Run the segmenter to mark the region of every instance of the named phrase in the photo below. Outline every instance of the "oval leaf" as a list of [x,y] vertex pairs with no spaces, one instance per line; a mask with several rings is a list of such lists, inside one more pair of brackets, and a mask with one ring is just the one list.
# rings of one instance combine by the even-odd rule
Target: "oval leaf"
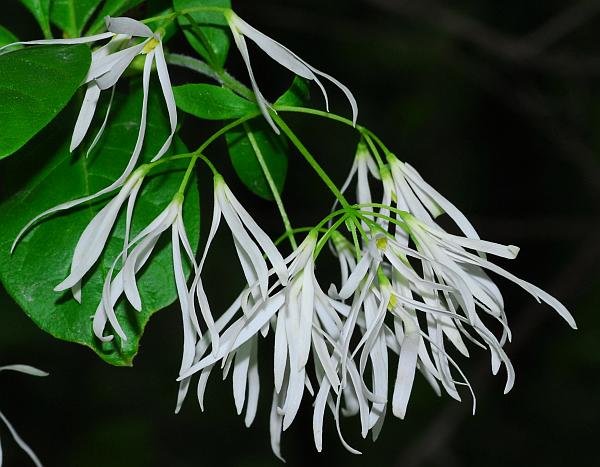
[[270,126],[262,120],[250,122],[227,133],[226,138],[228,145],[229,153],[234,169],[242,181],[253,193],[267,200],[273,200],[273,195],[262,166],[259,161],[259,157],[264,160],[265,167],[270,174],[278,191],[282,192],[285,182],[288,164],[287,153],[287,144],[284,138],[274,133]]
[[310,88],[308,80],[298,76],[296,76],[291,86],[275,103],[276,106],[291,106],[298,107],[306,105],[310,99]]
[[[203,57],[210,63],[221,67],[225,64],[229,50],[230,43],[229,30],[223,14],[210,12],[206,13],[198,12],[193,12],[188,17],[184,16],[179,16],[179,22],[190,45]],[[173,5],[175,10],[180,11],[187,9],[201,7],[214,7],[231,8],[231,0],[173,0]]]
[[[59,203],[97,191],[116,179],[128,161],[136,140],[142,93],[136,92],[125,99],[117,100],[113,105],[113,117],[97,148],[89,158],[69,154],[68,145],[74,115],[66,112],[62,115],[68,122],[61,129],[59,119],[22,151],[21,157],[9,160],[2,173],[4,189],[13,195],[0,206],[0,279],[9,293],[39,327],[58,338],[82,344],[91,348],[104,360],[115,365],[131,365],[145,327],[152,314],[172,303],[177,297],[172,271],[172,256],[167,232],[138,280],[144,310],[139,313],[121,301],[117,308],[117,315],[128,338],[127,342],[100,343],[93,335],[91,318],[100,300],[104,278],[114,260],[122,250],[124,234],[124,212],[113,230],[113,237],[96,267],[84,279],[82,304],[75,302],[70,292],[56,293],[52,289],[68,275],[72,255],[79,237],[90,220],[106,203],[110,197],[43,220],[28,233],[10,257],[9,249],[18,231],[34,216]],[[184,160],[182,165],[163,164],[160,171],[152,171],[144,182],[134,213],[132,236],[140,231],[169,203],[178,188],[187,164]],[[159,91],[152,92],[149,104],[148,125],[143,155],[144,160],[149,160],[161,146],[169,132]],[[196,184],[192,183],[187,193],[184,209],[185,221],[192,246],[197,247],[199,233],[199,199]],[[29,167],[39,167],[40,155],[47,155],[43,168],[30,175]]]
[[258,108],[256,104],[243,98],[226,88],[208,84],[190,84],[173,87],[177,106],[182,110],[199,118],[209,120],[222,120],[239,118],[253,112],[258,112]]
[[90,50],[85,44],[74,46],[55,46],[29,47],[0,56],[0,139],[0,159],[15,152],[44,127],[65,107],[87,74],[91,59]]

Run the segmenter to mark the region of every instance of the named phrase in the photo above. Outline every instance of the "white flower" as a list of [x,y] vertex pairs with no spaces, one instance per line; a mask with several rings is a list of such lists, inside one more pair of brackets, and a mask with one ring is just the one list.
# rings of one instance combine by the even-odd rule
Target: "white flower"
[[[183,223],[180,222],[183,197],[178,194],[159,215],[131,241],[127,248],[133,247],[120,271],[113,277],[113,273],[123,254],[116,258],[105,280],[102,299],[93,318],[93,327],[95,335],[103,341],[109,341],[113,339],[113,335],[103,336],[104,329],[108,321],[122,340],[126,341],[127,337],[117,319],[114,308],[121,295],[125,293],[127,299],[136,310],[140,311],[142,307],[141,297],[137,286],[136,275],[148,261],[160,237],[167,229],[172,228],[177,230],[177,236],[182,239],[186,252],[191,252],[184,228]],[[181,294],[181,277],[179,273],[180,264],[179,241],[174,247],[174,262],[175,274],[180,301],[185,301]],[[184,319],[184,330],[187,323]],[[183,295],[187,296],[187,291]]]
[[124,247],[126,248],[129,242],[129,237],[134,205],[145,175],[148,170],[144,167],[140,167],[127,180],[116,197],[111,200],[103,209],[98,212],[83,232],[75,248],[71,265],[71,272],[65,280],[55,287],[54,291],[61,291],[71,288],[76,301],[81,301],[81,280],[96,262],[104,249],[123,204],[127,201],[126,225]]
[[[253,356],[257,346],[256,337],[251,334],[238,345],[232,346],[232,342],[225,343],[221,342],[229,334],[220,335],[223,327],[230,322],[221,320],[215,323],[207,295],[202,280],[205,262],[212,243],[223,217],[232,234],[235,246],[247,283],[251,284],[237,302],[238,306],[232,313],[242,310],[249,318],[265,309],[271,313],[277,310],[271,306],[276,297],[269,297],[269,277],[275,273],[277,277],[277,284],[287,284],[289,275],[286,263],[276,247],[268,236],[258,225],[235,197],[220,175],[214,177],[214,203],[212,221],[206,245],[187,299],[190,309],[189,313],[197,328],[198,335],[202,335],[196,315],[195,304],[197,299],[202,317],[208,329],[209,339],[201,340],[202,344],[196,349],[196,369],[200,359],[208,348],[212,346],[211,358],[217,361],[227,355],[230,363],[235,357],[234,378],[238,382],[249,378],[249,384],[257,379],[257,371]],[[186,395],[190,381],[189,376],[196,371],[182,368],[181,374],[189,373],[187,377],[182,378],[178,398],[177,409],[178,411]],[[253,419],[255,400],[258,396],[256,387],[249,387],[249,407],[247,417],[248,425]],[[238,409],[241,413],[245,398],[244,385],[236,384],[235,398]],[[207,380],[210,368],[201,375],[201,382]],[[269,269],[263,253],[271,264],[273,269]],[[259,330],[267,323],[263,323]]]
[[[3,413],[0,411],[0,419],[4,422],[15,441],[18,445],[30,458],[37,467],[42,467],[42,464],[35,453],[33,451],[27,444],[18,434],[15,429]],[[48,373],[28,365],[17,364],[0,367],[0,371],[14,371],[34,376],[41,377],[48,376]],[[2,464],[2,449],[0,444],[0,467]]]
[[[76,123],[71,142],[71,151],[81,143],[87,132],[94,114],[101,91],[113,87],[135,57],[140,54],[146,55],[142,79],[143,95],[140,123],[137,140],[129,161],[122,174],[113,183],[94,194],[64,203],[47,210],[34,218],[19,233],[13,244],[13,249],[26,231],[39,220],[51,214],[62,211],[92,200],[117,189],[125,183],[137,164],[145,138],[150,77],[153,63],[155,64],[168,112],[170,124],[170,134],[158,152],[154,155],[153,162],[163,156],[170,146],[177,126],[177,115],[175,101],[162,46],[161,38],[141,22],[126,17],[116,18],[106,17],[107,33],[86,37],[71,39],[59,39],[32,41],[16,44],[73,44],[90,43],[110,38],[114,40],[93,53],[91,65],[84,83],[87,87],[85,98]],[[144,39],[141,43],[122,48],[128,45],[132,36]],[[92,145],[98,141],[107,121],[108,113]]]
[[[201,372],[198,388],[200,406],[208,377],[217,361],[222,360],[225,375],[233,363],[234,397],[238,414],[242,412],[247,387],[248,399],[246,425],[250,424],[254,418],[258,393],[258,370],[255,352],[258,346],[259,332],[266,336],[269,324],[274,330],[274,403],[278,407],[271,417],[271,441],[274,452],[280,457],[279,439],[282,431],[288,428],[294,420],[303,397],[305,386],[312,393],[307,370],[311,348],[318,378],[324,377],[337,393],[340,383],[330,349],[342,325],[332,300],[321,290],[314,273],[314,255],[318,237],[313,231],[285,261],[289,276],[283,284],[279,276],[269,290],[266,298],[253,291],[260,291],[260,279],[249,286],[215,324],[215,332],[219,333],[219,347],[213,346],[213,354],[205,355],[214,336],[210,332],[197,343],[195,364],[180,375],[179,381],[186,382],[195,372]],[[275,275],[275,269],[270,269],[267,276]],[[249,300],[248,308],[244,309],[244,303]],[[237,314],[239,319],[233,321]],[[180,397],[178,409],[182,401]]]
[[479,235],[463,213],[454,205],[426,182],[413,167],[398,160],[395,156],[388,154],[387,158],[390,167],[394,188],[393,196],[399,209],[412,214],[426,224],[436,226],[434,219],[444,213],[448,214],[466,237],[479,240]]
[[265,118],[273,128],[275,132],[279,134],[279,130],[269,113],[270,106],[258,87],[252,68],[248,48],[244,37],[247,37],[257,44],[264,52],[281,65],[297,75],[309,80],[314,80],[322,91],[326,101],[326,105],[328,110],[328,98],[325,88],[318,77],[322,77],[334,83],[345,94],[351,105],[353,113],[353,121],[356,125],[358,110],[356,101],[350,90],[344,85],[331,76],[316,69],[281,44],[260,32],[247,23],[231,10],[224,13],[233,35],[236,44],[246,65],[258,104]]
[[[572,316],[564,306],[556,299],[537,287],[515,276],[489,261],[482,255],[470,253],[467,249],[473,250],[479,253],[486,253],[510,259],[514,259],[518,253],[519,249],[513,246],[506,246],[480,240],[460,237],[449,234],[440,229],[426,224],[411,216],[406,216],[406,220],[413,234],[417,240],[419,249],[432,257],[443,268],[439,268],[434,272],[440,275],[439,279],[450,283],[454,282],[462,297],[471,294],[475,299],[464,301],[468,311],[473,311],[476,300],[478,305],[492,314],[503,312],[503,304],[493,291],[488,286],[485,280],[472,272],[474,266],[476,271],[481,268],[495,273],[515,283],[531,294],[536,300],[545,302],[553,308],[572,328],[576,329],[576,325]],[[462,284],[455,279],[462,279]]]

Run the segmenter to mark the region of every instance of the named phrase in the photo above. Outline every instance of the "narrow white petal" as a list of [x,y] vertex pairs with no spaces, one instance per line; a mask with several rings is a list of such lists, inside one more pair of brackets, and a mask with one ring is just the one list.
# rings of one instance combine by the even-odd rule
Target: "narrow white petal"
[[284,302],[284,297],[280,292],[269,299],[259,307],[251,319],[242,318],[242,327],[240,331],[233,331],[228,335],[227,331],[223,336],[223,343],[220,347],[217,355],[205,357],[180,376],[178,380],[186,378],[210,365],[215,364],[229,353],[235,350],[247,341],[258,332],[271,318],[280,308]]
[[250,215],[233,194],[229,188],[225,185],[225,191],[228,199],[239,216],[240,219],[254,237],[271,262],[280,281],[283,286],[287,285],[288,277],[288,272],[283,257],[273,242],[269,237],[258,225]]
[[283,409],[284,413],[283,424],[283,431],[290,427],[294,420],[299,410],[304,391],[306,373],[304,369],[296,370],[291,368],[287,389],[285,403]]
[[258,345],[258,339],[255,338],[251,340],[252,347],[250,357],[248,376],[248,388],[247,405],[245,419],[245,423],[246,427],[250,427],[256,415],[257,411],[260,389],[260,381],[258,369],[258,359],[257,355]]
[[173,268],[178,296],[182,315],[183,339],[183,351],[180,372],[190,367],[194,361],[195,351],[195,332],[193,328],[189,313],[188,292],[183,266],[180,247],[179,234],[176,225],[173,225],[171,229],[172,233],[172,250]]
[[167,108],[170,125],[170,133],[167,139],[161,148],[151,161],[153,162],[161,158],[170,147],[177,127],[177,110],[167,66],[164,55],[162,44],[159,44],[155,49],[155,54],[156,66],[160,84]]
[[246,42],[244,38],[236,28],[232,26],[231,29],[235,42],[245,63],[251,82],[252,87],[258,104],[262,114],[269,124],[272,127],[276,134],[280,134],[280,130],[273,120],[269,112],[270,107],[259,88],[254,75]]
[[277,393],[281,392],[283,382],[288,358],[288,353],[287,336],[285,328],[285,323],[287,311],[287,307],[283,306],[277,315],[275,334],[274,351],[274,386]]
[[322,452],[323,443],[322,440],[324,416],[325,409],[329,393],[330,385],[326,378],[323,378],[320,388],[314,403],[313,418],[313,435],[316,448],[318,452]]
[[268,286],[268,268],[257,245],[250,237],[246,231],[238,215],[233,208],[225,192],[222,188],[224,182],[217,182],[219,186],[216,191],[216,196],[223,215],[234,237],[239,243],[242,248],[248,255],[255,270],[259,281],[261,292],[264,299],[266,297]]
[[339,293],[339,297],[343,299],[348,299],[357,289],[371,267],[372,259],[369,254],[365,254],[362,258],[357,265],[355,269],[351,274],[347,282],[343,286]]
[[234,19],[234,26],[245,36],[252,40],[266,53],[274,60],[292,72],[306,79],[312,80],[315,78],[314,74],[307,66],[285,47],[276,41],[256,29],[240,18],[236,15]]
[[39,40],[20,42],[16,42],[0,47],[0,52],[7,48],[19,45],[70,45],[87,43],[94,42],[106,39],[114,36],[114,33],[110,32],[106,32],[101,34],[90,36],[78,38],[66,39],[51,39]]
[[27,444],[18,434],[12,425],[2,412],[0,412],[0,419],[4,422],[8,429],[17,444],[30,458],[37,467],[43,467],[39,459],[33,451]]
[[310,352],[312,328],[315,296],[314,283],[316,280],[314,277],[314,264],[311,257],[304,271],[302,278],[302,288],[300,300],[300,309],[299,332],[297,363],[299,369],[307,365]]
[[70,151],[73,152],[80,144],[86,135],[92,121],[99,98],[100,94],[100,89],[94,81],[88,84],[84,98],[73,133],[70,145]]
[[270,414],[270,435],[271,447],[274,454],[278,458],[283,462],[285,461],[281,454],[281,449],[280,444],[281,440],[282,426],[283,417],[279,414],[278,409],[278,398],[277,393],[273,392],[273,399]]
[[398,367],[392,401],[392,407],[394,415],[400,419],[404,419],[414,380],[420,339],[417,323],[413,323],[408,319],[404,321],[406,330],[400,352]]
[[115,34],[126,34],[141,37],[150,37],[153,35],[153,31],[147,26],[145,24],[131,18],[125,17],[110,17],[106,16],[105,21],[107,30]]
[[114,98],[116,86],[112,87],[109,102],[106,113],[104,119],[100,128],[89,147],[86,153],[86,157],[90,157],[89,156],[91,152],[99,141],[103,134],[107,125]]
[[234,400],[238,416],[242,413],[244,405],[246,394],[248,372],[250,363],[250,358],[252,347],[252,339],[244,344],[236,351],[233,375],[233,386]]
[[536,286],[517,277],[498,266],[484,259],[468,253],[464,253],[461,258],[466,261],[480,266],[502,276],[518,285],[528,292],[537,299],[543,301],[553,308],[573,329],[577,329],[576,323],[572,315],[563,304],[546,292]]
[[358,105],[356,100],[349,88],[333,77],[325,73],[318,70],[310,65],[306,64],[315,74],[323,77],[330,81],[338,87],[344,94],[348,100],[351,106],[353,115],[352,118],[353,124],[356,125],[358,116]]
[[453,220],[456,224],[467,237],[475,239],[479,238],[479,236],[474,228],[463,213],[425,181],[415,169],[410,164],[404,163],[403,168],[404,173],[409,177],[412,182],[416,184],[432,198]]
[[33,376],[42,377],[48,376],[50,374],[44,371],[43,371],[31,366],[22,364],[14,364],[12,365],[0,366],[0,371],[14,371],[22,373]]
[[[100,76],[96,77],[95,81],[101,90],[104,90],[113,87],[137,55],[141,53],[146,43],[143,43],[124,50],[119,53],[123,53],[122,57],[111,66],[110,70]],[[149,53],[147,57],[151,56]]]

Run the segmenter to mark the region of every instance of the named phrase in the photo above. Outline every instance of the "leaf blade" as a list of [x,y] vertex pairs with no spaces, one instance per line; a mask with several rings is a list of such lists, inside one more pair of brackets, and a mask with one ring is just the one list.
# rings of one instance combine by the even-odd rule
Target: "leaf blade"
[[[216,13],[208,13],[196,12],[190,14],[194,21],[200,25],[200,34],[203,34],[206,39],[211,46],[212,50],[208,50],[198,36],[193,31],[193,26],[187,18],[180,16],[178,20],[190,45],[204,58],[210,63],[213,57],[216,59],[215,65],[222,67],[226,61],[230,45],[230,38],[227,28],[227,24],[222,14]],[[231,8],[231,0],[173,0],[174,9],[178,11],[196,7],[210,6],[213,7]],[[207,27],[207,23],[212,25]]]
[[177,86],[173,88],[178,108],[199,118],[209,120],[223,120],[239,118],[254,112],[258,112],[258,108],[256,104],[245,99],[234,93],[229,89],[209,84],[201,83]]
[[[9,293],[39,327],[57,338],[85,345],[110,364],[122,366],[131,365],[146,325],[153,314],[174,302],[177,296],[172,275],[172,261],[170,249],[163,243],[156,251],[149,266],[141,273],[138,283],[144,307],[140,314],[120,301],[116,313],[129,339],[119,347],[119,342],[101,343],[93,336],[90,318],[98,305],[106,272],[123,247],[124,217],[123,211],[113,231],[113,236],[96,268],[84,278],[82,305],[75,302],[68,291],[62,294],[53,293],[53,287],[67,276],[75,244],[86,225],[106,202],[95,202],[41,222],[29,232],[11,257],[8,253],[11,242],[19,228],[32,216],[55,204],[102,188],[116,178],[126,163],[136,139],[142,93],[136,92],[114,104],[115,116],[90,159],[73,159],[68,150],[68,140],[63,139],[69,134],[73,119],[63,123],[58,119],[44,134],[25,149],[29,154],[23,156],[24,164],[36,168],[36,153],[42,148],[54,148],[44,168],[34,176],[17,181],[3,180],[10,190],[18,192],[0,205],[0,220],[5,223],[0,233],[0,279]],[[179,186],[186,162],[179,166],[166,166],[146,180],[135,208],[132,229],[133,236],[167,205]],[[152,90],[149,106],[148,132],[142,158],[149,160],[169,133],[168,122],[162,111],[160,91]],[[199,233],[198,188],[193,184],[189,189],[184,207],[184,216],[193,248],[197,248]],[[8,167],[7,173],[16,173]]]
[[[80,85],[88,70],[91,58],[89,47],[83,45],[74,46],[53,46],[29,47],[9,53],[0,56],[0,100],[3,104],[0,109],[0,159],[7,157],[19,149],[45,126],[64,108]],[[48,94],[47,89],[53,90]]]
[[52,36],[50,25],[50,0],[20,0],[23,5],[29,10],[36,19],[43,33],[45,38],[51,38]]
[[101,2],[103,0],[53,0],[50,10],[50,19],[55,25],[63,30],[67,36],[72,38],[81,36],[83,29]]
[[256,144],[275,185],[281,194],[287,175],[288,161],[286,140],[273,132],[270,126],[263,120],[247,122],[246,128],[237,128],[227,133],[226,137],[230,158],[235,171],[245,185],[255,194],[267,200],[274,200],[272,192],[251,140],[248,135],[248,131],[252,133]]

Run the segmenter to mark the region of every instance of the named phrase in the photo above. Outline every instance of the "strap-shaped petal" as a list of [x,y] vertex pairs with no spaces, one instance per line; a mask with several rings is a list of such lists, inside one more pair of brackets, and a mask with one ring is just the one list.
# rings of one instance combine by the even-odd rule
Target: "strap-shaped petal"
[[111,17],[107,16],[105,19],[105,23],[107,30],[114,34],[126,34],[139,37],[151,37],[154,33],[147,25],[131,18],[125,17]]

